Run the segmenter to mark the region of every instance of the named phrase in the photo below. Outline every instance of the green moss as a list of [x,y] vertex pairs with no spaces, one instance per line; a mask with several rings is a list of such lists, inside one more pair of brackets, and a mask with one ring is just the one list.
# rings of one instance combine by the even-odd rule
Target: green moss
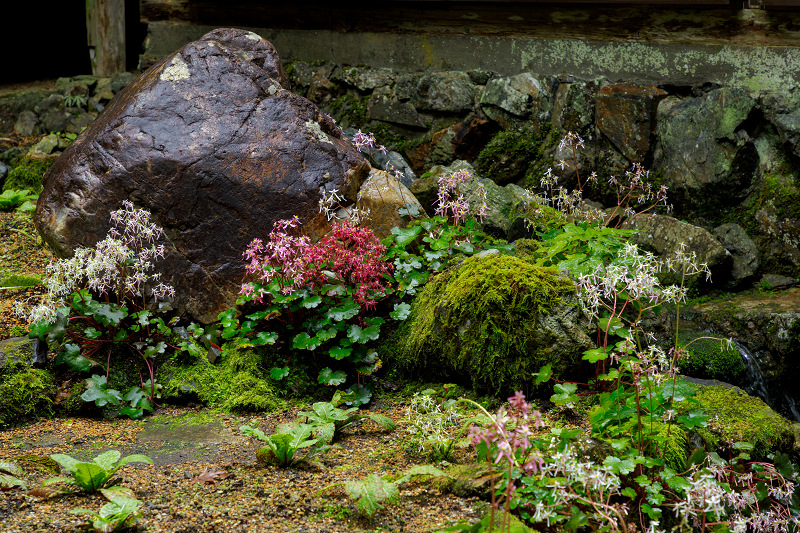
[[551,126],[547,124],[538,131],[531,129],[524,130],[516,129],[510,129],[498,132],[480,153],[473,164],[480,175],[491,179],[501,184],[517,180],[524,175],[540,175],[539,169],[543,156],[543,145],[549,137]]
[[682,332],[679,336],[679,346],[688,346],[689,358],[679,361],[679,367],[682,373],[694,377],[706,379],[715,379],[739,385],[745,377],[746,367],[738,350],[734,347],[728,348],[727,344],[719,340],[708,338],[702,338],[705,334],[701,332]]
[[711,416],[707,427],[697,430],[708,450],[728,450],[735,442],[744,442],[752,444],[754,448],[751,455],[754,460],[764,460],[770,454],[777,451],[791,454],[794,443],[794,436],[791,423],[767,406],[762,400],[748,395],[737,387],[709,386],[698,386],[696,395],[701,407]]
[[263,375],[264,366],[261,355],[253,351],[225,345],[222,364],[211,364],[205,359],[200,359],[189,365],[181,364],[174,360],[170,361],[159,370],[158,381],[164,385],[163,397],[168,400],[181,401],[192,399],[212,407],[218,407],[230,412],[260,411],[277,409],[281,402],[276,397],[275,391]]
[[4,371],[0,384],[0,427],[4,427],[30,418],[43,416],[48,417],[53,415],[53,399],[56,389],[52,375],[45,370],[26,367],[22,365],[13,365],[15,370]]
[[552,351],[552,340],[546,330],[538,327],[540,314],[547,312],[566,295],[574,292],[574,284],[551,270],[537,267],[515,257],[500,255],[468,258],[458,267],[438,275],[425,286],[415,301],[407,324],[393,336],[398,348],[392,355],[397,358],[400,366],[413,372],[426,374],[426,378],[468,382],[476,389],[494,394],[510,392],[530,383],[530,376],[545,364],[552,364],[556,376],[572,362]]
[[686,471],[689,448],[689,440],[685,431],[674,425],[670,425],[659,422],[654,422],[652,431],[653,439],[654,455],[664,458],[665,465],[678,472]]
[[79,414],[89,405],[81,398],[81,394],[87,389],[84,381],[79,382],[74,384],[70,389],[68,397],[58,404],[58,410],[60,414],[70,416]]
[[14,274],[9,274],[0,276],[0,287],[29,287],[39,285],[42,283],[41,279],[35,276],[31,276]]
[[19,165],[12,169],[8,174],[3,185],[3,191],[11,189],[19,190],[26,189],[39,193],[42,189],[42,177],[54,162],[54,158],[42,158],[26,157],[21,161]]
[[275,395],[275,391],[266,380],[258,378],[246,373],[239,372],[230,383],[230,395],[222,405],[222,409],[231,413],[254,412],[270,412],[278,410],[280,403]]

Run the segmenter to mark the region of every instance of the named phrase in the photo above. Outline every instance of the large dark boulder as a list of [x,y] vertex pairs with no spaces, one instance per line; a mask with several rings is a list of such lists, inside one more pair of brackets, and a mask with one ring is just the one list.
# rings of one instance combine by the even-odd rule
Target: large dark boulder
[[44,176],[44,186],[35,215],[36,228],[59,256],[69,256],[77,246],[91,247],[109,231],[109,214],[127,199],[152,213],[154,221],[166,229],[168,254],[160,264],[164,280],[176,286],[177,308],[202,322],[209,322],[234,303],[244,272],[242,253],[254,237],[266,238],[275,220],[299,215],[305,232],[316,238],[327,230],[325,217],[317,212],[321,192],[335,188],[353,200],[370,167],[328,118],[311,102],[290,92],[285,73],[273,46],[252,32],[219,28],[165,58],[120,92]]

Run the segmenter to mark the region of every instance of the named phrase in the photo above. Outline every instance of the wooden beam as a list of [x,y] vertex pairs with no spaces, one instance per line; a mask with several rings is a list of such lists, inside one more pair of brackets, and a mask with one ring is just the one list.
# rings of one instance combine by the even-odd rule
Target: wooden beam
[[87,42],[88,42],[93,74],[102,77],[111,77],[126,70],[125,31],[125,0],[86,0]]

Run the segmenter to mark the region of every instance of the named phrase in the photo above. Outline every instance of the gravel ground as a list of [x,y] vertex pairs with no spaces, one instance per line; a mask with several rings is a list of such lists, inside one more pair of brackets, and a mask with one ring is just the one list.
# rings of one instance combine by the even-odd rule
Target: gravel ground
[[[134,463],[120,469],[121,485],[132,489],[145,506],[136,530],[152,532],[236,532],[271,531],[321,532],[384,531],[432,532],[461,520],[476,521],[486,504],[477,498],[442,493],[429,482],[402,484],[399,503],[388,506],[370,520],[359,516],[341,486],[319,494],[320,490],[336,482],[362,479],[371,474],[399,474],[414,464],[425,464],[403,418],[403,407],[385,400],[372,409],[397,421],[398,428],[389,433],[368,419],[345,432],[332,449],[315,463],[288,468],[260,465],[255,458],[258,441],[242,435],[237,428],[246,422],[267,429],[295,417],[296,409],[279,413],[240,417],[190,408],[161,408],[145,421],[120,420],[105,421],[80,418],[45,420],[0,433],[0,462],[33,456],[42,458],[54,453],[66,453],[86,460],[108,449],[118,449],[125,455],[142,452],[154,459],[154,466]],[[102,496],[75,492],[49,499],[35,496],[42,480],[54,475],[24,461],[28,491],[18,488],[5,492],[0,504],[0,531],[12,533],[81,531],[86,517],[67,514],[70,509],[80,507],[98,510],[104,503]],[[202,473],[223,471],[229,475],[210,484],[196,479]],[[459,451],[461,460],[469,460],[469,450]]]

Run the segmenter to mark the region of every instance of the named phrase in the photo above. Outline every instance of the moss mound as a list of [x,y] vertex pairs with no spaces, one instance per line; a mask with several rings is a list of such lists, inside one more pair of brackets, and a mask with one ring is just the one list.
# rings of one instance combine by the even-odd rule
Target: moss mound
[[54,162],[55,158],[46,158],[26,157],[13,169],[7,174],[3,187],[3,191],[13,189],[15,190],[26,189],[39,193],[42,189],[42,177]]
[[701,406],[711,417],[706,428],[699,428],[698,433],[703,440],[707,450],[726,450],[737,442],[751,443],[754,447],[751,455],[754,460],[765,460],[769,454],[778,451],[788,454],[792,453],[795,438],[790,422],[774,411],[761,400],[748,395],[737,387],[707,386],[697,386],[696,396]]
[[704,332],[681,332],[679,339],[680,346],[686,346],[689,353],[688,359],[680,361],[679,366],[682,373],[689,376],[705,379],[714,379],[738,385],[742,384],[746,374],[746,367],[738,350],[734,347],[729,349],[719,340],[703,338]]
[[200,358],[188,364],[174,359],[170,361],[159,370],[158,381],[164,384],[164,390],[162,394],[165,399],[178,402],[195,401],[233,413],[277,410],[282,404],[271,385],[262,374],[264,366],[261,356],[257,352],[225,345],[223,349],[223,356],[221,364],[211,364],[204,358]]
[[566,355],[556,348],[555,335],[550,328],[541,327],[542,317],[566,296],[574,292],[574,283],[552,270],[537,267],[516,257],[501,255],[468,258],[459,266],[437,276],[428,282],[415,301],[409,319],[390,340],[397,345],[390,353],[400,367],[429,379],[467,383],[479,391],[500,394],[522,389],[531,382],[531,375],[545,364],[551,364],[556,376],[579,360],[580,350]]

